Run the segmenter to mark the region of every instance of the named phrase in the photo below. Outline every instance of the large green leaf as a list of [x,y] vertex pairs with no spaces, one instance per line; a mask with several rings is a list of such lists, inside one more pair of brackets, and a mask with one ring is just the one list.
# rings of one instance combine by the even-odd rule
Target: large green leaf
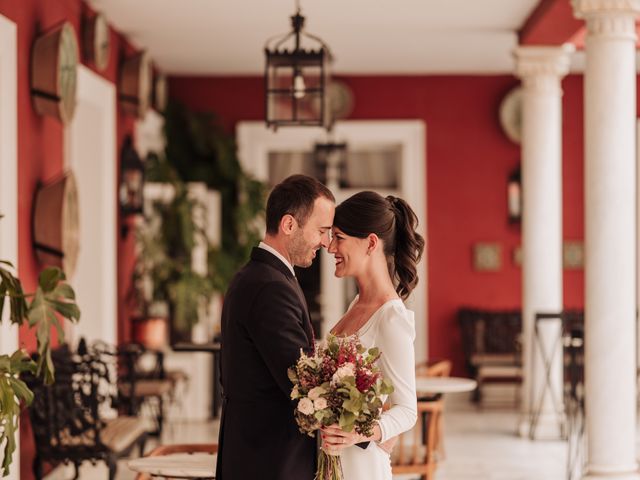
[[63,298],[71,300],[75,300],[75,293],[73,289],[66,283],[60,282],[54,290],[53,294],[55,298]]
[[65,279],[65,275],[61,269],[57,267],[47,267],[40,273],[39,278],[39,285],[44,292],[50,292],[54,290],[57,286],[59,282]]
[[339,423],[340,428],[346,432],[350,432],[353,430],[356,418],[354,414],[348,411],[343,411],[340,416]]

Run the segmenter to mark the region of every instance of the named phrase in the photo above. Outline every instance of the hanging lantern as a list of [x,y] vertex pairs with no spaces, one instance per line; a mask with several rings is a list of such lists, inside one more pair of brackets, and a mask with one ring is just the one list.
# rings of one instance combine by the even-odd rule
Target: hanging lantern
[[124,216],[135,214],[141,214],[143,210],[144,169],[144,165],[134,147],[131,137],[127,136],[124,142],[121,153],[121,175],[119,191],[119,195],[121,211]]
[[[266,63],[265,74],[266,124],[275,130],[280,126],[319,126],[330,130],[332,123],[328,101],[327,90],[329,82],[329,65],[332,60],[331,54],[326,44],[317,37],[303,32],[305,18],[301,15],[299,10],[291,19],[293,30],[283,37],[269,40],[265,46]],[[308,48],[303,48],[303,42],[308,44]]]

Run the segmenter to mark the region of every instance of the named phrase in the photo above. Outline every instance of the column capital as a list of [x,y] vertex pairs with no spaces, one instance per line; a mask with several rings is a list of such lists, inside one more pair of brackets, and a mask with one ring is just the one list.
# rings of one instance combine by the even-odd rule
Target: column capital
[[635,19],[640,13],[640,0],[571,0],[575,17],[586,21],[588,33],[592,36],[604,36],[612,38],[626,39],[635,41],[636,37]]
[[517,47],[514,51],[514,56],[516,60],[515,74],[523,81],[525,88],[531,87],[536,90],[541,91],[560,93],[560,79],[566,75],[569,71],[571,54],[574,50],[574,46],[570,44],[566,44],[561,46],[523,46]]
[[570,56],[574,50],[574,46],[570,44],[566,44],[561,46],[523,46],[517,47],[514,51],[514,55],[516,59],[516,75],[520,78],[542,75],[549,76],[563,77],[569,72],[570,62]]

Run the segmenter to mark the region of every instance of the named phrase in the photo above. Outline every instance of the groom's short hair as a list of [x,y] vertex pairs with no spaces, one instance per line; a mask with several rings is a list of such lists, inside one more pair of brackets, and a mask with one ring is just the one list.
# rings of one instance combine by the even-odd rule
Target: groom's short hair
[[278,233],[279,225],[283,216],[288,214],[294,217],[301,227],[304,226],[313,210],[315,200],[320,197],[324,197],[335,203],[334,195],[326,186],[316,179],[309,176],[298,174],[288,177],[274,187],[269,196],[267,201],[266,216],[266,233],[273,235]]

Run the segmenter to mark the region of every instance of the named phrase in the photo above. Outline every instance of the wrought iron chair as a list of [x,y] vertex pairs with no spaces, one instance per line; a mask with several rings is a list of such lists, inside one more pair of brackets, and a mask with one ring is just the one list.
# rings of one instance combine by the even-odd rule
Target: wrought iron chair
[[26,381],[34,393],[34,400],[29,409],[29,413],[36,447],[36,454],[33,464],[33,471],[37,480],[43,479],[43,466],[45,462],[53,465],[73,463],[75,470],[74,478],[78,478],[79,466],[85,461],[96,462],[104,460],[109,470],[109,480],[116,478],[117,459],[129,455],[136,445],[143,454],[147,433],[142,422],[136,418],[115,416],[113,407],[117,404],[114,388],[115,358],[107,353],[95,351],[78,354],[70,351],[66,345],[51,352],[56,374],[55,384],[48,386],[43,384],[41,380],[27,376]]

